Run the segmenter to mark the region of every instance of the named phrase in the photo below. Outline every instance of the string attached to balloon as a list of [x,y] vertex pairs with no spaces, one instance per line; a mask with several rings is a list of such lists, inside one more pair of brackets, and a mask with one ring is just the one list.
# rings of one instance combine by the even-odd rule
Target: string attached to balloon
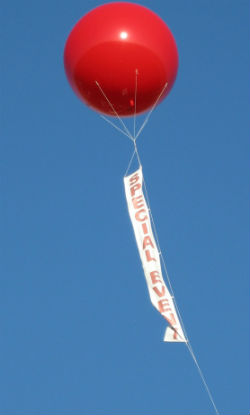
[[111,109],[113,113],[112,115],[116,117],[119,121],[124,129],[124,131],[129,138],[133,140],[133,138],[131,134],[123,121],[115,109],[114,106],[109,99],[103,90],[98,81],[95,81],[96,84],[102,94],[106,100]]

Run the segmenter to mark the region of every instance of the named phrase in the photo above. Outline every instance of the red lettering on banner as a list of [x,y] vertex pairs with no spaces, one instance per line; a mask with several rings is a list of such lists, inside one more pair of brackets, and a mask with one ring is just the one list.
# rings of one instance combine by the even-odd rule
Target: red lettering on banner
[[150,251],[148,250],[145,251],[147,262],[154,261],[156,261],[156,259],[152,257],[151,256]]
[[149,234],[147,224],[146,222],[142,224],[142,229],[145,236],[148,232]]
[[141,184],[138,183],[130,187],[131,196],[133,196],[131,197],[135,196],[135,192],[140,189],[141,189]]
[[173,338],[176,339],[177,339],[178,332],[177,331],[174,326],[178,325],[177,324],[173,313],[171,313],[169,318],[168,318],[165,316],[164,316],[168,322],[172,329],[174,329],[174,333]]
[[135,219],[138,221],[142,222],[148,219],[148,217],[146,213],[146,210],[144,209],[142,209],[138,211],[135,214]]
[[152,271],[151,273],[150,271],[150,275],[151,279],[153,285],[154,284],[161,282],[160,283],[162,282],[161,277],[158,271]]
[[134,209],[139,209],[145,206],[143,199],[143,196],[142,195],[132,198],[132,201]]
[[175,326],[176,324],[176,322],[175,317],[173,313],[171,313],[169,318],[168,319],[169,322],[171,326]]
[[[145,257],[141,258],[143,263],[146,277],[147,279],[150,275],[150,281],[147,280],[149,291],[155,294],[152,299],[154,304],[166,320],[172,329],[172,339],[178,340],[178,333],[175,327],[179,325],[177,314],[175,317],[175,310],[167,288],[163,280],[159,258],[156,250],[154,235],[151,228],[150,218],[147,204],[144,197],[142,185],[142,180],[141,173],[136,172],[129,180],[130,206],[130,211],[131,219],[133,215],[132,223],[135,228],[135,232],[138,236],[137,240],[138,240],[140,255],[142,255],[142,249],[145,253]],[[149,272],[150,269],[157,269],[157,270]]]
[[144,237],[143,242],[143,249],[145,249],[145,247],[150,246],[153,248],[155,248],[154,246],[151,238],[150,235],[148,235]]
[[171,308],[169,308],[169,301],[167,299],[163,299],[159,301],[158,302],[159,312],[162,313],[166,312],[171,311]]
[[129,179],[130,185],[133,185],[138,182],[139,178],[139,177],[138,173],[136,173]]
[[163,297],[165,294],[165,286],[163,285],[161,285],[161,292],[157,286],[154,286],[153,288],[154,292],[159,296],[157,297]]
[[173,339],[177,340],[178,338],[178,334],[177,329],[173,326],[176,325],[176,321],[173,314],[171,312],[171,318],[166,318],[168,317],[164,316],[168,323],[172,329],[174,333],[173,334]]

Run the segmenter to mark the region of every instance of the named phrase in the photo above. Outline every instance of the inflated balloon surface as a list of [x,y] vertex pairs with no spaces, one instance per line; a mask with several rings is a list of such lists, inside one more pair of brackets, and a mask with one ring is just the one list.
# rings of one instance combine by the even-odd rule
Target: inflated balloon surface
[[174,38],[169,28],[159,16],[147,8],[137,4],[124,2],[105,4],[94,9],[81,18],[71,31],[66,42],[64,54],[64,64],[68,80],[75,93],[89,106],[99,112],[113,116],[117,113],[121,116],[133,116],[136,110],[136,114],[149,110],[154,104],[161,93],[167,82],[167,86],[160,101],[168,94],[176,78],[178,67],[178,53]]

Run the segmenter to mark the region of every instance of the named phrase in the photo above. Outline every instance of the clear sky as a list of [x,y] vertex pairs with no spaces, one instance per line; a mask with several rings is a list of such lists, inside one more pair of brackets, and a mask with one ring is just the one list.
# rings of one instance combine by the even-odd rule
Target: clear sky
[[[164,320],[151,306],[127,210],[122,180],[132,153],[132,144],[77,99],[68,85],[63,69],[63,50],[68,33],[79,18],[102,2],[81,0],[4,1],[1,17],[1,202],[0,351],[0,415],[213,415],[214,411],[194,364],[184,344],[169,344],[162,341],[166,325]],[[156,110],[138,142],[145,177],[162,250],[188,335],[221,415],[247,415],[249,411],[249,52],[249,0],[146,0],[140,2],[160,15],[170,27],[177,41],[180,59],[178,78],[170,95]]]

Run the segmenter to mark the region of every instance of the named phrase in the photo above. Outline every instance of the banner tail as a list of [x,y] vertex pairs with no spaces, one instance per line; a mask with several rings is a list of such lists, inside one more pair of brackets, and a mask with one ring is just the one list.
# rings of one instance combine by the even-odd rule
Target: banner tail
[[180,334],[176,329],[170,326],[168,326],[165,332],[164,338],[164,342],[183,342],[187,343],[187,341],[182,331]]

